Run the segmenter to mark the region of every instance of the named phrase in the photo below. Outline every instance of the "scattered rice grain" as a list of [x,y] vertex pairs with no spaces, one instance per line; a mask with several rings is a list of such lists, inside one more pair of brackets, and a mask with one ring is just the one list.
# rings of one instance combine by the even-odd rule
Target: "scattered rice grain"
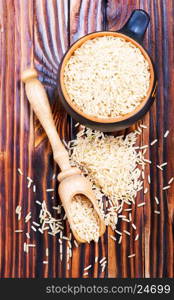
[[27,244],[28,247],[32,247],[33,248],[37,246],[34,244]]
[[120,231],[116,230],[115,231],[117,234],[122,235],[122,233]]
[[148,188],[145,188],[144,193],[145,194],[148,192]]
[[147,203],[144,202],[140,203],[136,206],[139,207],[143,206]]
[[144,160],[143,158],[144,162],[146,162],[150,164],[153,163],[149,160],[144,158]]
[[122,240],[122,234],[119,239],[118,244],[121,244]]
[[30,239],[30,233],[27,232],[26,235],[27,239]]
[[136,226],[133,222],[132,225],[132,226],[134,230],[136,230]]
[[140,124],[140,128],[141,127],[145,129],[147,128],[147,126],[143,124]]
[[169,134],[169,130],[167,130],[164,135],[164,137],[165,139],[168,135]]
[[158,167],[162,172],[163,170],[163,168],[159,165],[157,165],[157,169]]
[[34,225],[38,227],[40,226],[40,224],[34,221],[32,222],[33,224]]
[[89,269],[93,266],[91,265],[90,265],[86,267],[85,266],[84,271],[90,270]]
[[20,175],[23,175],[23,173],[19,167],[18,169],[17,169]]
[[99,262],[98,261],[98,256],[96,256],[95,259],[95,263]]
[[100,264],[107,259],[105,258],[107,257],[103,257],[99,262]]
[[174,179],[174,177],[170,177],[172,178],[168,181],[169,186],[173,181]]
[[40,202],[41,201],[36,200],[36,204],[41,205],[43,204]]
[[159,205],[159,201],[157,197],[156,196],[154,197],[157,205]]
[[160,165],[161,168],[167,165],[167,162],[165,162]]
[[130,236],[130,232],[126,231],[128,230],[123,230],[124,233]]
[[164,185],[163,190],[166,190],[170,188],[170,185],[166,186],[165,187]]
[[129,220],[132,221],[132,215],[133,214],[129,213]]
[[144,149],[148,148],[148,145],[144,145],[140,147],[141,150]]
[[136,255],[136,254],[132,254],[127,257],[130,258],[137,256]]
[[151,184],[151,178],[149,174],[148,177],[148,183]]
[[79,246],[76,240],[74,240],[75,247],[78,248]]
[[156,139],[154,140],[149,144],[152,146],[157,143],[158,140]]
[[137,234],[135,238],[135,240],[136,242],[139,238],[139,234]]
[[36,232],[37,231],[35,227],[33,226],[31,226],[32,230]]
[[110,235],[110,238],[115,241],[116,241],[116,238],[112,235]]

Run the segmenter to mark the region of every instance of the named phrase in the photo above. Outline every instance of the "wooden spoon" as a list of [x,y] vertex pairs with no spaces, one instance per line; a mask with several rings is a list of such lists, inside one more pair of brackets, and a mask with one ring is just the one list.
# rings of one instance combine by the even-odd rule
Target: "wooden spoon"
[[31,68],[23,72],[21,79],[25,84],[25,88],[28,99],[34,111],[41,123],[46,132],[52,147],[54,160],[56,161],[59,166],[61,170],[60,174],[58,175],[59,185],[58,192],[66,213],[72,231],[77,241],[83,243],[88,242],[80,238],[78,234],[74,229],[74,225],[70,210],[71,206],[71,202],[74,196],[81,194],[87,197],[92,204],[99,218],[99,235],[101,236],[105,231],[105,225],[99,209],[97,201],[94,194],[93,195],[92,187],[89,181],[83,176],[78,168],[72,167],[70,165],[68,152],[66,150],[60,139],[55,126],[46,92],[41,82],[37,79],[38,75],[35,69]]

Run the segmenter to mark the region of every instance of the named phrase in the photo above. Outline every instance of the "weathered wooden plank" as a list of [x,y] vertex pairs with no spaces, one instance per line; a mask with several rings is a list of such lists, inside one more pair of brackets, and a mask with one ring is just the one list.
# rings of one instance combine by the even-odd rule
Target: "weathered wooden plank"
[[[167,91],[164,95],[166,104],[165,111],[165,130],[170,129],[170,135],[166,142],[166,156],[170,158],[170,161],[168,165],[167,172],[167,179],[173,177],[174,163],[172,150],[174,146],[174,141],[173,137],[174,135],[173,120],[174,106],[172,102],[174,93],[174,85],[170,83],[172,83],[174,79],[173,64],[174,66],[174,55],[173,57],[174,49],[174,30],[171,24],[173,19],[174,9],[174,5],[172,1],[167,1],[166,7],[167,9],[166,14],[165,25],[164,40],[167,35],[167,41],[165,41],[165,46],[167,59],[167,63],[164,63],[165,74],[167,73],[165,84]],[[173,234],[174,212],[174,187],[173,184],[168,192],[167,199],[167,209],[166,230],[167,234],[166,243],[168,245],[167,249],[166,260],[165,262],[167,266],[165,276],[173,278],[174,276],[174,239]]]
[[[34,135],[33,134],[32,113],[24,95],[24,90],[23,86],[20,82],[20,78],[21,70],[27,66],[33,56],[33,50],[32,46],[33,36],[32,26],[33,14],[33,7],[32,2],[25,1],[0,1],[0,20],[1,27],[0,40],[0,49],[1,53],[0,57],[0,76],[1,80],[0,84],[1,98],[0,104],[1,106],[0,110],[1,118],[0,129],[2,134],[0,139],[1,147],[1,177],[0,182],[1,190],[0,197],[1,209],[0,228],[1,232],[0,259],[0,277],[24,277],[31,274],[34,266],[30,263],[28,258],[24,255],[23,250],[24,236],[20,234],[15,233],[14,229],[23,228],[24,224],[23,219],[18,222],[15,213],[15,209],[17,205],[23,206],[22,215],[28,210],[28,203],[33,203],[33,198],[27,186],[26,175],[31,174],[32,148]],[[24,175],[20,177],[16,169],[19,168],[23,171]]]
[[[143,235],[142,229],[144,221],[143,220],[143,208],[137,208],[132,204],[132,217],[133,221],[137,228],[136,233],[133,229],[130,223],[124,222],[120,222],[117,227],[119,231],[123,232],[123,230],[131,231],[131,237],[128,236],[123,233],[123,237],[120,246],[118,243],[119,239],[119,235],[117,235],[117,241],[115,245],[108,242],[109,264],[109,277],[144,277],[144,248],[142,244],[144,239],[141,239],[134,241],[136,234]],[[123,27],[125,23],[130,15],[133,9],[139,9],[139,1],[134,0],[132,1],[124,1],[110,0],[105,2],[107,2],[106,14],[107,18],[107,30],[116,31]],[[139,203],[143,202],[143,193],[139,193],[137,196],[136,202]],[[140,136],[137,142],[139,146],[142,145],[142,139]],[[127,256],[135,253],[137,255],[133,258],[129,258]],[[135,129],[134,125],[129,131]],[[113,247],[115,253],[115,257],[113,254]],[[125,133],[129,132],[126,129]]]
[[[164,132],[168,129],[172,130],[171,121],[166,116],[169,111],[169,100],[173,94],[173,89],[169,87],[168,82],[172,81],[173,75],[172,71],[173,61],[172,51],[173,47],[172,41],[173,35],[173,30],[170,24],[172,17],[173,10],[172,3],[167,1],[162,1],[162,4],[157,1],[107,1],[107,16],[108,20],[107,25],[110,30],[117,30],[124,24],[128,17],[130,11],[134,8],[141,8],[145,10],[150,14],[151,20],[145,39],[144,44],[154,60],[156,64],[158,79],[158,92],[157,99],[150,111],[143,120],[144,124],[148,125],[148,129],[143,131],[142,144],[148,144],[157,137],[159,143],[149,149],[146,154],[153,163],[150,167],[146,168],[145,186],[147,186],[147,174],[151,175],[152,182],[149,193],[144,197],[146,204],[141,221],[139,218],[139,225],[143,222],[140,235],[142,236],[142,250],[140,245],[136,248],[139,254],[135,259],[135,266],[136,272],[135,275],[131,267],[131,274],[122,268],[123,276],[143,276],[143,268],[145,277],[155,277],[169,276],[173,276],[173,237],[172,233],[173,215],[173,200],[172,193],[173,187],[167,192],[162,192],[162,187],[167,184],[167,179],[172,178],[172,157],[171,152],[173,140],[169,138],[166,140],[163,139]],[[156,165],[168,160],[168,166],[167,171],[161,172]],[[155,195],[160,199],[160,206],[157,206],[154,200]],[[160,210],[160,215],[154,214],[154,210]],[[173,106],[170,100],[170,111],[173,111]],[[166,265],[166,252],[171,254],[167,255],[168,261]],[[142,266],[140,274],[138,264]],[[128,264],[124,259],[123,266]],[[136,219],[140,217],[138,212]],[[142,196],[141,201],[144,201]],[[123,251],[122,256],[125,256]],[[161,41],[165,41],[163,44]]]
[[[173,42],[174,30],[171,24],[174,16],[173,1],[128,0],[96,0],[92,1],[76,0],[38,0],[34,1],[20,0],[16,1],[8,0],[8,6],[6,1],[0,1],[0,130],[1,134],[0,143],[0,237],[0,277],[83,277],[84,268],[90,264],[94,266],[87,277],[173,277],[174,268],[173,218],[174,208],[173,193],[174,185],[168,190],[163,192],[162,187],[167,184],[173,173],[174,168],[173,155],[174,142],[173,121],[174,106],[172,101],[174,93],[173,83]],[[58,173],[58,169],[53,160],[50,145],[39,122],[33,115],[26,98],[23,85],[20,81],[21,72],[27,67],[34,63],[39,73],[40,78],[47,90],[52,108],[54,118],[58,131],[62,138],[68,139],[72,137],[66,113],[60,104],[56,92],[58,66],[63,54],[69,45],[85,34],[97,30],[118,30],[126,21],[134,8],[144,8],[150,15],[151,21],[145,37],[144,44],[155,62],[157,71],[159,88],[156,101],[142,122],[149,127],[143,130],[143,134],[138,141],[139,145],[148,144],[157,137],[159,142],[148,149],[146,155],[153,163],[145,169],[145,178],[144,187],[148,186],[149,192],[144,196],[142,191],[137,198],[137,203],[145,201],[146,205],[140,208],[133,206],[132,215],[137,231],[133,230],[127,222],[121,222],[118,226],[119,231],[128,230],[132,233],[130,238],[124,235],[121,245],[118,244],[119,235],[116,243],[109,237],[114,232],[109,228],[98,244],[82,245],[78,248],[73,247],[73,254],[69,270],[66,259],[67,241],[63,241],[63,261],[60,260],[58,239],[46,234],[42,235],[32,232],[29,223],[24,224],[24,217],[31,210],[33,219],[37,219],[39,212],[35,200],[46,200],[49,208],[59,203],[57,192],[58,182],[52,179],[52,175]],[[31,238],[30,243],[36,244],[36,249],[31,249],[27,255],[23,253],[23,244],[26,240],[25,233],[20,234],[14,233],[14,229],[22,229],[26,232],[31,232]],[[103,274],[99,263],[95,264],[96,255],[100,259],[106,255],[108,262],[108,266]],[[37,188],[35,193],[27,187],[27,176],[33,178]],[[18,222],[14,210],[19,203],[22,207],[22,219]],[[169,162],[162,172],[155,166],[165,161]],[[64,234],[69,236],[70,230],[68,222],[64,221],[65,228]],[[43,265],[43,260],[46,260],[45,251],[49,247],[48,265]],[[163,134],[169,128],[170,133],[167,139],[163,139]],[[52,193],[45,192],[47,187],[52,188],[56,191]],[[160,199],[159,207],[154,200],[155,195]],[[147,178],[150,173],[152,183],[149,187]],[[135,258],[128,259],[128,254],[136,253]],[[17,167],[23,171],[23,176],[18,174]],[[140,236],[139,240],[134,242],[137,232]],[[154,214],[154,210],[160,210],[160,215]]]
[[[34,60],[35,66],[39,72],[40,78],[47,90],[55,122],[59,133],[62,138],[66,138],[67,132],[67,116],[64,110],[60,104],[55,90],[57,87],[57,75],[59,64],[63,55],[67,48],[68,44],[68,0],[58,1],[59,0],[48,1],[42,0],[44,1],[36,0],[34,4],[35,19],[34,26]],[[35,197],[41,202],[45,200],[51,212],[53,206],[57,206],[60,202],[57,193],[58,184],[56,179],[52,180],[53,174],[58,174],[58,169],[53,161],[51,148],[47,138],[38,120],[35,120],[35,148],[33,158],[33,168],[35,164],[34,180],[37,182],[38,192]],[[39,277],[69,277],[69,271],[67,271],[66,254],[67,249],[65,241],[63,244],[63,262],[60,261],[58,238],[45,234],[41,246],[40,253],[37,264],[37,273]],[[42,262],[45,258],[45,249],[49,247],[49,264],[43,265]],[[46,188],[52,188],[56,191],[50,194],[46,192]],[[66,226],[66,234],[68,233],[67,224]],[[51,199],[53,195],[55,199]],[[41,265],[41,270],[38,266]]]
[[[171,68],[172,64],[172,60],[168,61],[168,56],[169,52],[168,48],[170,44],[170,38],[168,34],[168,30],[170,27],[167,23],[167,19],[172,20],[172,11],[171,6],[168,6],[168,1],[164,1],[160,4],[158,0],[144,3],[142,0],[141,7],[148,11],[151,17],[151,24],[149,28],[148,35],[147,46],[150,53],[155,61],[158,79],[158,92],[156,101],[150,112],[149,127],[150,127],[149,134],[150,139],[153,140],[156,136],[158,139],[158,144],[150,150],[149,156],[153,163],[150,169],[152,181],[152,184],[148,201],[150,207],[151,205],[151,215],[149,210],[145,211],[145,217],[146,223],[151,217],[151,225],[148,231],[149,238],[148,239],[148,247],[147,251],[151,254],[144,258],[149,261],[147,266],[145,264],[146,272],[145,273],[147,277],[163,277],[168,271],[169,265],[173,265],[173,259],[171,259],[170,263],[166,265],[165,256],[167,249],[173,247],[173,242],[166,243],[166,235],[168,240],[173,241],[173,238],[170,232],[166,231],[166,225],[170,212],[167,208],[167,199],[170,192],[163,192],[162,187],[167,184],[168,175],[167,174],[171,164],[172,156],[167,154],[166,147],[166,141],[163,136],[168,127],[168,122],[165,116],[168,109],[168,100],[171,96],[168,86],[168,82],[172,80]],[[167,168],[165,167],[163,172],[156,168],[156,164],[157,166],[165,161],[169,162]],[[160,206],[157,206],[154,201],[155,196],[159,197]],[[160,210],[160,215],[154,214],[154,210]],[[172,203],[173,201],[171,197],[168,201]],[[161,41],[165,41],[164,45]]]
[[[103,1],[99,0],[90,1],[78,0],[71,0],[70,3],[71,4],[70,9],[70,42],[71,44],[84,35],[91,32],[104,29],[103,26],[103,13],[104,5]],[[101,273],[101,269],[98,264],[94,264],[95,256],[99,256],[100,261],[102,257],[107,256],[107,246],[104,238],[102,238],[98,246],[93,244],[94,243],[84,245],[75,250],[75,254],[78,258],[80,262],[77,268],[75,260],[73,260],[72,269],[72,277],[83,277],[83,269],[90,264],[92,264],[95,266],[89,271],[89,275],[84,277],[102,277],[107,276],[105,272]]]

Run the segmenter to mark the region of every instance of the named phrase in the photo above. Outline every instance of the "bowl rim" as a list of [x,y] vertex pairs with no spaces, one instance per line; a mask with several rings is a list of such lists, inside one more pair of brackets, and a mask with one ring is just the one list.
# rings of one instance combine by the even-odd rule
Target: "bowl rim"
[[[84,36],[79,39],[73,44],[71,46],[65,54],[62,60],[60,68],[59,77],[59,82],[62,94],[65,100],[70,107],[78,114],[82,117],[94,122],[107,124],[110,123],[115,123],[124,121],[132,117],[138,113],[143,109],[151,95],[154,86],[155,80],[155,73],[153,64],[151,59],[149,55],[142,45],[140,45],[137,41],[125,34],[119,32],[111,31],[98,31],[96,32],[90,33]],[[147,94],[143,99],[139,105],[132,111],[122,116],[117,117],[113,117],[103,118],[90,115],[80,110],[78,106],[71,100],[66,89],[64,82],[64,69],[68,61],[76,49],[80,47],[83,43],[90,39],[92,39],[97,37],[101,37],[104,36],[114,36],[119,37],[125,39],[125,40],[133,43],[136,47],[140,49],[141,52],[149,64],[150,74],[150,82]]]

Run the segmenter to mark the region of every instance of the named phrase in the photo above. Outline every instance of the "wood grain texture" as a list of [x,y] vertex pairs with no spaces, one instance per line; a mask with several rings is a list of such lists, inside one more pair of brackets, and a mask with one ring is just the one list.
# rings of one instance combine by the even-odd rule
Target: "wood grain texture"
[[[103,13],[104,5],[103,1],[99,0],[90,1],[82,0],[77,1],[71,1],[70,12],[70,44],[71,44],[81,37],[88,33],[101,30],[103,29]],[[83,276],[83,268],[91,264],[94,265],[94,274],[90,269],[89,277],[105,277],[107,273],[107,269],[106,267],[105,272],[101,272],[101,268],[99,262],[95,265],[94,260],[95,260],[94,255],[99,257],[99,261],[104,257],[108,259],[106,238],[107,240],[107,233],[101,238],[98,246],[93,243],[88,244],[84,245],[82,249],[77,251],[80,251],[79,258],[82,264],[79,266],[80,276]],[[78,277],[79,274],[73,270],[73,265],[72,268],[73,272],[72,277]],[[92,250],[96,247],[95,251]]]
[[[90,264],[93,265],[87,277],[174,277],[174,242],[173,238],[174,208],[174,184],[168,191],[162,191],[162,187],[166,185],[174,173],[174,162],[173,158],[174,140],[173,118],[174,110],[173,98],[174,90],[172,83],[174,79],[174,48],[174,30],[172,23],[174,16],[174,6],[173,1],[167,0],[91,0],[12,0],[6,1],[0,0],[0,155],[0,277],[11,277],[15,278],[30,277],[83,277],[83,269]],[[58,174],[58,168],[54,163],[49,142],[39,122],[31,110],[25,95],[23,85],[20,81],[21,72],[28,66],[34,64],[38,71],[40,80],[44,83],[48,94],[55,122],[60,136],[66,140],[74,136],[73,120],[67,117],[66,113],[60,104],[56,91],[58,66],[63,55],[70,45],[83,35],[98,30],[117,30],[122,27],[135,8],[145,9],[150,15],[151,20],[144,41],[144,45],[154,60],[158,78],[158,92],[156,101],[149,112],[141,122],[148,126],[138,140],[138,145],[148,144],[157,137],[158,143],[146,151],[146,158],[154,162],[146,167],[144,184],[149,190],[145,196],[142,191],[138,196],[136,203],[146,202],[145,206],[140,208],[133,206],[132,217],[137,228],[136,232],[127,222],[119,222],[117,229],[121,231],[128,229],[131,233],[131,237],[124,235],[122,243],[118,244],[119,235],[116,234],[117,242],[113,241],[109,236],[114,234],[109,227],[98,244],[92,243],[73,248],[72,259],[67,264],[67,241],[63,240],[63,261],[60,260],[58,238],[45,234],[35,233],[30,229],[31,224],[23,222],[25,216],[30,210],[34,221],[38,219],[39,207],[35,204],[36,200],[45,201],[51,211],[52,206],[60,203],[57,193],[58,182],[52,179],[53,174]],[[26,240],[25,232],[31,232],[31,243],[37,244],[35,248],[31,249],[28,254],[23,252],[23,244]],[[95,256],[99,256],[99,260],[105,256],[109,262],[103,274],[99,263],[94,264]],[[27,176],[31,177],[36,185],[36,193],[27,188]],[[22,219],[18,221],[14,210],[19,203],[22,207]],[[156,166],[166,161],[169,163],[162,173]],[[64,221],[64,234],[69,236],[70,230],[68,223]],[[44,265],[46,247],[49,248],[48,265]],[[162,137],[168,128],[171,132],[166,140]],[[15,234],[14,229],[23,229],[25,233]],[[45,188],[52,188],[56,191],[48,194]],[[149,187],[147,177],[150,173],[152,183]],[[23,170],[23,176],[18,175],[17,168]],[[161,205],[156,206],[155,195],[159,200]],[[137,255],[129,260],[128,255],[133,253]],[[140,236],[138,241],[134,241],[137,232]],[[127,133],[135,128],[134,126],[122,133]],[[154,210],[160,210],[160,215],[155,215]]]

